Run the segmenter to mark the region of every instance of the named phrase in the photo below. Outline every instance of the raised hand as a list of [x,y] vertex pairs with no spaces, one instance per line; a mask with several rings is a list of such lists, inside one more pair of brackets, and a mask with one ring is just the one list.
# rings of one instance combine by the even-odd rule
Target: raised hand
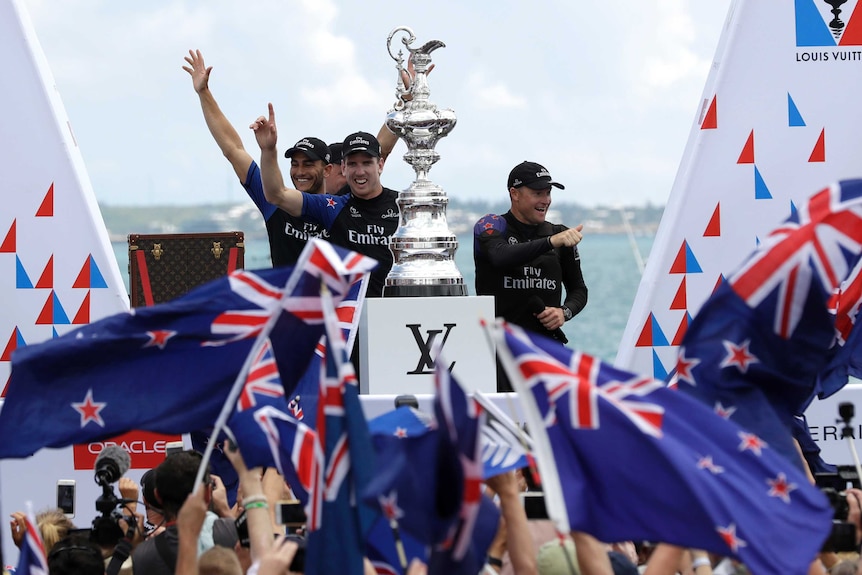
[[189,73],[192,78],[195,91],[199,93],[208,88],[208,82],[212,67],[206,67],[203,57],[200,50],[189,50],[189,56],[183,58],[190,66],[183,66],[183,69]]

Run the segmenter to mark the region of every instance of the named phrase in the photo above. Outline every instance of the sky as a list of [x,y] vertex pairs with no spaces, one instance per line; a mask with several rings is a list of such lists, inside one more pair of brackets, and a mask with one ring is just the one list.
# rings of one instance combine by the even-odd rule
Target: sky
[[[417,38],[414,47],[438,39],[447,45],[431,53],[435,69],[429,76],[432,103],[456,111],[456,128],[436,145],[441,158],[428,175],[454,199],[499,201],[505,198],[507,173],[521,160],[541,162],[567,190],[554,192],[554,201],[593,206],[664,204],[671,190],[731,0],[619,0],[615,2],[437,0],[430,2],[299,0],[154,0],[142,3],[108,0],[18,0],[27,10],[52,71],[99,203],[111,205],[187,205],[247,201],[247,196],[207,131],[189,75],[181,69],[188,49],[200,49],[212,71],[210,87],[221,108],[240,133],[249,152],[259,159],[259,150],[248,125],[274,103],[281,151],[307,135],[334,142],[359,129],[376,134],[395,101],[396,68],[386,49],[386,38],[396,26],[411,26]],[[382,183],[395,190],[406,189],[416,174],[401,158],[407,147],[400,141],[384,170]]]

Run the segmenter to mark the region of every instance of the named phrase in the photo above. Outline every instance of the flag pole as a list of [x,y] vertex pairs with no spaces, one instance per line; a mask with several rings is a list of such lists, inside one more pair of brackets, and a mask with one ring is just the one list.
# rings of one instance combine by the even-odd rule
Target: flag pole
[[[518,439],[524,449],[530,471],[537,485],[541,486],[542,482],[537,463],[532,450],[528,444],[524,436],[524,432],[520,425],[515,424]],[[496,342],[491,327],[485,319],[480,317],[480,323],[487,342],[492,352],[497,353],[496,348]],[[506,398],[510,412],[513,416],[517,413],[511,394],[507,394]],[[512,417],[513,423],[517,421],[517,417]],[[509,377],[511,381],[511,375]]]
[[[235,408],[237,399],[244,385],[254,359],[264,344],[285,307],[285,302],[289,296],[296,281],[294,277],[302,270],[298,263],[288,280],[281,298],[257,336],[229,393],[213,428],[210,438],[204,451],[194,484],[196,486],[202,482],[218,436],[224,427],[231,413]],[[302,257],[300,261],[305,261]]]

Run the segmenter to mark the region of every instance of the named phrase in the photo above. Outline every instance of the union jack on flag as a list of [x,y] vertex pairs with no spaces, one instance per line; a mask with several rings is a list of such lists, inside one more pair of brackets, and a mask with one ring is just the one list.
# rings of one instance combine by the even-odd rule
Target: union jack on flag
[[323,474],[324,457],[316,432],[306,425],[273,406],[264,406],[254,412],[254,418],[267,438],[276,467],[291,487],[294,494],[304,506],[307,518],[307,527],[310,532],[321,528],[322,496],[324,491]]
[[463,562],[472,544],[473,530],[476,525],[482,500],[482,486],[484,466],[482,459],[482,436],[481,429],[485,426],[486,415],[481,406],[472,398],[467,396],[463,389],[444,366],[447,362],[437,361],[437,367],[434,374],[434,409],[439,427],[457,449],[464,475],[464,490],[461,499],[461,508],[458,521],[453,525],[450,534],[451,560],[455,562]]
[[273,398],[284,398],[284,389],[280,379],[277,365],[273,354],[270,340],[267,338],[257,353],[248,373],[237,403],[237,411],[243,411],[255,407],[257,403],[256,395],[261,395]]
[[[663,410],[661,406],[643,400],[644,396],[665,385],[658,381],[647,377],[632,376],[625,379],[608,379],[608,372],[602,369],[601,361],[587,354],[575,352],[570,355],[566,365],[541,350],[534,353],[525,352],[515,358],[521,376],[528,385],[540,381],[545,387],[551,401],[568,400],[573,426],[578,429],[598,429],[600,425],[598,403],[600,395],[646,433],[660,438]],[[513,332],[526,337],[526,332],[512,328]]]
[[779,289],[773,328],[782,338],[789,338],[800,322],[808,295],[814,284],[828,297],[837,289],[853,267],[862,247],[862,208],[858,201],[859,190],[837,182],[812,196],[789,219],[770,234],[756,252],[729,280],[734,290],[752,308],[759,306],[774,290]]
[[[586,531],[602,541],[657,540],[684,547],[699,548],[739,559],[754,573],[777,575],[804,575],[831,529],[830,504],[802,473],[755,436],[723,418],[692,397],[584,356],[544,337],[502,323],[491,328],[501,361],[518,393],[534,444],[549,514],[561,532]],[[597,413],[585,419],[580,412],[586,405]],[[592,396],[595,402],[578,401],[575,396]],[[581,419],[597,422],[596,426],[581,425]],[[686,509],[682,514],[666,513],[671,509]],[[567,380],[559,366],[567,366],[569,373]],[[547,378],[542,375],[542,365],[548,365]]]
[[356,495],[364,492],[374,473],[374,453],[368,428],[358,397],[358,387],[352,364],[348,360],[344,340],[330,292],[324,288],[320,298],[327,339],[318,403],[317,436],[325,461],[323,486],[322,501],[321,528],[308,534],[305,573],[311,575],[336,572],[359,575],[363,572],[363,561],[367,534],[380,512],[359,499]]

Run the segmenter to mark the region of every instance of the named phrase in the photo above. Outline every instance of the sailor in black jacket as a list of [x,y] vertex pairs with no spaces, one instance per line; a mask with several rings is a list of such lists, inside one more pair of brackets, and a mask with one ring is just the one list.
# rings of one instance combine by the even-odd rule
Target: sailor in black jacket
[[551,202],[551,186],[564,189],[563,185],[553,181],[545,167],[533,162],[522,162],[511,171],[508,180],[511,209],[501,216],[493,214],[485,215],[474,225],[474,250],[476,294],[495,296],[495,314],[510,322],[566,343],[561,326],[583,309],[587,302],[587,290],[582,273],[577,245],[582,239],[582,225],[572,228],[548,222],[544,219]]

